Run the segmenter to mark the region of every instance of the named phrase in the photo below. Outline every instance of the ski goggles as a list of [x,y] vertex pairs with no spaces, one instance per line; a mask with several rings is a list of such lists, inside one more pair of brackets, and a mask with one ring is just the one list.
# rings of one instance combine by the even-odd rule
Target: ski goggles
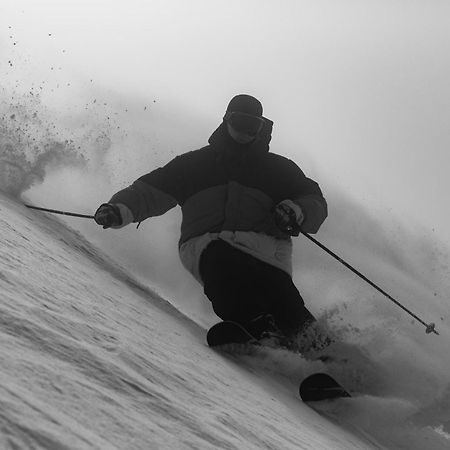
[[247,134],[248,135],[256,136],[262,130],[265,121],[264,118],[245,113],[239,112],[226,112],[224,118],[231,127],[238,132]]

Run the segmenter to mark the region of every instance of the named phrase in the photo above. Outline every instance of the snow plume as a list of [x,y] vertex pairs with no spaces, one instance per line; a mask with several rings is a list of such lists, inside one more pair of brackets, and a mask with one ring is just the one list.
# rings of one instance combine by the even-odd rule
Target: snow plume
[[346,385],[361,393],[365,397],[334,409],[335,414],[370,432],[389,448],[434,448],[426,445],[429,436],[437,432],[444,436],[450,433],[450,417],[448,410],[450,384],[448,378],[450,367],[447,348],[450,337],[450,326],[448,320],[449,266],[449,253],[447,247],[435,237],[425,234],[421,227],[394,222],[392,215],[380,210],[369,211],[357,202],[332,192],[329,196],[330,216],[317,238],[428,323],[435,322],[440,335],[426,334],[424,327],[402,310],[317,247],[305,240],[298,241],[296,253],[296,280],[307,304],[319,318],[319,323],[308,338],[313,341],[318,334],[331,337],[335,342],[322,351],[312,352],[310,356],[325,354],[334,358],[325,366]]
[[[138,177],[167,162],[177,154],[200,147],[205,144],[213,126],[206,126],[200,131],[202,124],[190,123],[187,132],[173,133],[174,129],[184,129],[186,114],[169,103],[161,104],[155,99],[144,99],[124,96],[80,83],[76,97],[71,90],[70,101],[56,107],[43,104],[48,87],[43,85],[42,96],[30,95],[21,96],[20,108],[27,113],[18,115],[11,104],[4,105],[4,120],[9,126],[9,142],[24,142],[22,130],[29,130],[34,119],[32,140],[41,132],[41,149],[48,148],[54,141],[62,144],[51,154],[56,157],[49,163],[39,179],[28,177],[29,184],[22,182],[25,176],[19,179],[13,177],[11,171],[1,179],[8,182],[8,188],[3,190],[37,206],[92,215],[100,204],[106,202],[118,190],[130,184]],[[161,218],[155,218],[142,224],[138,231],[133,225],[118,231],[100,229],[92,221],[61,217],[66,222],[80,231],[110,255],[130,268],[136,276],[155,284],[159,290],[172,298],[181,299],[178,303],[184,311],[191,312],[202,323],[213,320],[203,309],[211,309],[201,296],[201,291],[191,276],[187,274],[179,261],[177,246],[179,235],[180,212],[178,207]],[[8,145],[8,161],[14,161],[16,171],[22,176],[28,166],[29,145]],[[74,81],[70,88],[76,89]],[[10,117],[15,114],[13,124]],[[33,119],[34,110],[38,112]]]
[[13,95],[10,101],[3,99],[0,103],[0,190],[17,197],[33,186],[43,182],[48,171],[67,166],[83,167],[86,162],[73,140],[61,137],[56,125],[49,120],[47,114],[40,101],[40,97],[31,92],[27,95]]

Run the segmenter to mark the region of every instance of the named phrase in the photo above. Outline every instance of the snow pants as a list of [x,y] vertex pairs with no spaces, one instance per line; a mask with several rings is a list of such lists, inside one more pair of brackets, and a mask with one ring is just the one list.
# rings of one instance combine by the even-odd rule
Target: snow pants
[[250,323],[260,315],[271,315],[280,331],[286,336],[293,337],[316,320],[305,306],[302,297],[294,284],[290,275],[282,270],[262,261],[235,248],[220,239],[209,244],[202,254],[200,261],[200,272],[204,285],[204,291],[211,303],[216,314],[223,320],[232,320],[245,325]]

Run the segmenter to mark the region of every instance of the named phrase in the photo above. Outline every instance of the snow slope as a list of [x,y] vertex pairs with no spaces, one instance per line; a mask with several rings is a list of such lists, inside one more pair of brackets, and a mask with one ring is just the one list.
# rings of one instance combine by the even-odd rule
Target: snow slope
[[364,449],[372,446],[320,416],[297,399],[294,384],[283,384],[280,377],[273,379],[262,370],[239,364],[206,348],[203,330],[150,290],[136,282],[115,264],[105,259],[80,236],[52,218],[31,211],[3,195],[0,199],[0,284],[2,294],[0,300],[0,391],[0,449],[210,449]]
[[[0,189],[14,197],[0,197],[0,282],[1,358],[2,448],[150,448],[224,448],[311,448],[365,448],[361,441],[378,442],[390,449],[448,449],[450,440],[450,395],[448,343],[450,339],[448,296],[449,249],[419,230],[396,229],[393,214],[372,212],[338,193],[332,186],[326,190],[331,213],[318,238],[359,268],[427,321],[436,321],[440,336],[426,335],[421,326],[310,243],[297,238],[294,251],[294,277],[310,309],[338,339],[330,351],[339,358],[326,366],[278,351],[239,356],[239,364],[205,348],[203,329],[216,321],[198,286],[186,284],[188,276],[178,261],[176,243],[179,231],[179,210],[143,223],[137,232],[134,227],[106,232],[88,220],[56,218],[24,209],[19,197],[41,206],[88,213],[143,172],[166,162],[171,154],[148,151],[155,138],[136,112],[132,119],[116,118],[131,129],[127,138],[102,125],[100,113],[88,113],[66,125],[67,117],[58,110],[54,119],[33,93],[15,98],[5,94],[0,106]],[[300,378],[320,369],[329,371],[359,397],[322,406],[333,425],[299,402],[295,395]],[[146,285],[172,288],[168,304]],[[185,150],[187,143],[172,142],[166,135],[166,146]],[[117,262],[133,273],[133,279],[117,266]],[[76,226],[81,235],[70,230],[63,222]],[[110,256],[104,258],[86,239]],[[177,312],[182,309],[195,323]]]

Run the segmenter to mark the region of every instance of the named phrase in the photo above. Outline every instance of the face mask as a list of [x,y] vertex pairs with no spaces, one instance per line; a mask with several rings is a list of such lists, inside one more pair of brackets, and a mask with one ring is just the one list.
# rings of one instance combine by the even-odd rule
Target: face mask
[[227,124],[227,129],[229,134],[233,140],[240,144],[247,144],[253,141],[256,137],[256,135],[248,134],[236,130],[229,124]]

